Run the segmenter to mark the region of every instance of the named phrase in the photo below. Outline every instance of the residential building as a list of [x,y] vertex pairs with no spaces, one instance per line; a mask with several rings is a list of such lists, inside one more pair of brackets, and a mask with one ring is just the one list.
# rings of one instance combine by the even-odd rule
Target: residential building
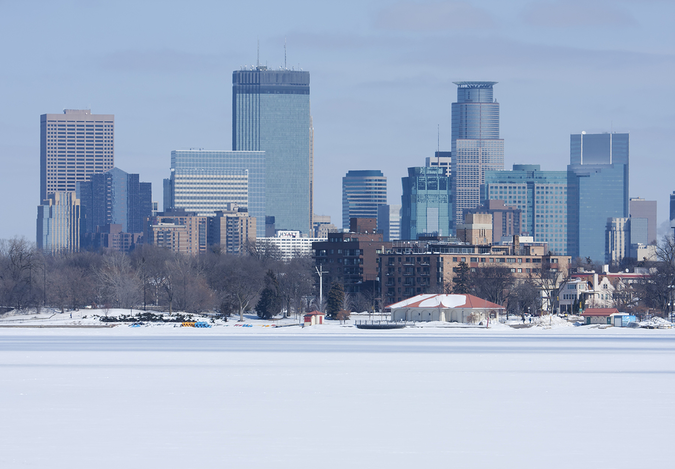
[[629,199],[629,216],[632,218],[642,218],[647,219],[647,236],[645,244],[657,243],[657,201],[650,201],[637,197]]
[[82,242],[82,246],[86,246],[88,249],[97,250],[105,249],[123,252],[130,252],[135,249],[136,245],[142,242],[143,236],[143,232],[124,232],[121,224],[108,224],[104,226],[97,226],[95,232],[81,234]]
[[521,228],[522,211],[518,208],[510,206],[506,206],[503,200],[486,200],[483,204],[475,209],[467,210],[466,213],[486,213],[492,215],[492,244],[500,244],[503,238],[513,239],[513,236],[520,235],[523,231]]
[[80,201],[76,198],[74,190],[50,192],[48,197],[42,204],[38,206],[36,242],[38,248],[48,253],[69,252],[78,252],[80,247]]
[[443,168],[435,167],[413,167],[408,169],[408,176],[402,179],[402,200],[400,234],[402,240],[414,240],[425,234],[436,234],[440,236],[448,236],[454,233],[452,188],[451,177],[446,176]]
[[265,153],[260,151],[177,150],[171,152],[171,176],[164,184],[164,210],[179,209],[195,212],[203,216],[213,216],[216,211],[227,211],[228,204],[235,204],[239,207],[246,207],[250,216],[256,217],[257,236],[263,236],[265,232],[266,195],[266,166]]
[[367,233],[343,232],[328,233],[328,239],[313,243],[315,265],[324,271],[323,283],[326,288],[334,281],[343,284],[346,293],[364,293],[371,294],[375,299],[379,294],[378,254],[384,249],[391,247],[391,243],[383,241],[382,234],[371,230]]
[[580,257],[600,261],[605,258],[605,226],[609,218],[625,218],[629,216],[629,134],[625,133],[583,134],[571,134],[568,192],[568,252],[573,258]]
[[343,228],[348,228],[351,218],[359,218],[366,217],[377,218],[378,207],[387,203],[387,179],[380,170],[353,170],[348,172],[342,180],[342,220]]
[[257,218],[249,216],[246,207],[239,207],[235,204],[230,204],[225,211],[216,211],[215,216],[208,218],[207,243],[209,246],[216,245],[220,246],[222,252],[230,254],[242,254],[247,252],[249,247],[254,247],[256,240],[256,230]]
[[[487,267],[508,267],[516,279],[535,278],[543,272],[551,272],[555,274],[550,280],[557,283],[567,273],[570,262],[569,256],[550,255],[545,245],[539,244],[528,244],[517,242],[508,246],[480,245],[429,240],[427,241],[404,241],[394,242],[391,248],[385,248],[379,256],[381,283],[381,293],[384,304],[387,305],[404,300],[418,294],[438,293],[449,292],[452,288],[454,275],[460,263],[466,263],[471,271]],[[543,303],[547,293],[541,292]]]
[[206,251],[208,243],[208,217],[198,215],[193,212],[177,211],[162,212],[148,219],[145,227],[144,238],[145,243],[170,249],[174,252],[195,255]]
[[69,191],[75,192],[77,182],[87,182],[91,174],[104,172],[114,168],[114,115],[92,115],[90,110],[67,110],[60,114],[45,114],[40,116],[40,201],[48,200],[49,193]]
[[[142,234],[145,220],[152,215],[152,194],[151,183],[140,182],[139,174],[129,174],[116,167],[103,173],[92,174],[89,181],[77,183],[77,195],[81,205],[81,244],[83,248],[95,248],[101,241],[96,241],[102,234],[120,237],[122,233]],[[112,242],[114,246],[127,246],[127,242]],[[106,228],[108,225],[119,225],[121,230]],[[136,240],[139,236],[131,237]]]
[[499,138],[499,105],[493,97],[493,87],[497,82],[475,81],[454,82],[457,86],[457,102],[452,103],[452,159],[451,164],[454,219],[455,225],[463,222],[465,210],[475,208],[481,204],[480,189],[487,171],[498,171],[504,169],[504,140]]
[[377,232],[382,233],[384,241],[394,241],[400,239],[400,235],[401,215],[402,205],[398,204],[393,204],[391,205],[383,205],[378,207],[377,222]]
[[258,66],[233,72],[232,125],[232,148],[236,151],[264,151],[266,164],[265,187],[265,216],[274,216],[276,229],[295,230],[310,234],[312,228],[313,134],[310,113],[310,72],[285,69],[271,71],[265,66]]
[[482,191],[484,201],[502,200],[505,206],[515,207],[520,210],[521,234],[532,236],[535,242],[543,242],[548,244],[550,250],[555,254],[565,255],[569,252],[568,239],[568,184],[571,176],[565,171],[541,171],[540,165],[533,165],[515,164],[512,171],[489,171],[485,173],[485,183]]

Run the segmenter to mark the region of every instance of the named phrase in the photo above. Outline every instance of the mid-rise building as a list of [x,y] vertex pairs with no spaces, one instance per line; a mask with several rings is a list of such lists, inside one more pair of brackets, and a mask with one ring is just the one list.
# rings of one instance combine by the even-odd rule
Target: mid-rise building
[[38,206],[36,242],[38,248],[48,253],[67,252],[74,252],[79,251],[80,245],[80,202],[76,197],[74,191],[56,191],[49,194],[48,198],[44,200],[42,204]]
[[313,136],[310,112],[310,72],[285,69],[271,71],[265,66],[258,66],[233,72],[232,123],[232,148],[236,151],[264,151],[266,164],[265,187],[265,215],[274,217],[276,229],[293,230],[310,233],[312,226]]
[[[383,241],[381,234],[369,229],[369,233],[341,232],[333,232],[328,234],[328,239],[313,243],[314,259],[317,267],[323,271],[323,285],[327,287],[334,282],[341,283],[346,293],[363,293],[370,294],[374,298],[379,296],[378,254],[384,249],[391,247],[391,243]],[[361,226],[357,221],[356,226]]]
[[568,183],[571,176],[565,171],[540,171],[540,165],[531,165],[515,164],[512,171],[486,171],[483,192],[483,200],[490,201],[502,200],[505,206],[515,207],[521,211],[521,233],[533,237],[535,242],[543,242],[548,244],[549,248],[553,253],[564,255],[569,252],[568,239]]
[[675,191],[673,191],[673,192],[670,196],[670,226],[673,231],[673,235],[675,238]]
[[605,260],[605,229],[608,218],[628,218],[629,211],[629,134],[625,133],[583,134],[571,134],[568,191],[568,254],[574,257],[589,258],[595,261]]
[[100,173],[110,170],[114,165],[114,115],[92,115],[90,110],[64,110],[63,114],[45,114],[40,116],[40,202],[47,200],[49,193],[69,191],[76,192],[76,183],[88,181],[91,174]]
[[[439,293],[451,291],[454,277],[460,263],[465,263],[471,271],[489,267],[500,267],[508,269],[516,279],[530,278],[545,270],[560,274],[554,282],[565,277],[571,259],[567,256],[549,255],[545,245],[537,243],[531,244],[517,242],[507,246],[475,245],[421,240],[396,242],[390,247],[384,249],[379,256],[381,283],[381,293],[384,305],[388,305],[424,293]],[[546,296],[542,293],[542,304]]]
[[276,255],[280,256],[280,260],[287,261],[299,257],[311,257],[313,253],[313,243],[326,241],[327,238],[303,237],[300,231],[296,231],[278,230],[273,237],[256,238],[256,250],[264,252],[274,251]]
[[175,211],[160,213],[148,219],[144,233],[144,243],[171,249],[173,252],[194,255],[205,252],[208,245],[208,217],[199,216],[192,212]]
[[353,170],[348,172],[342,180],[342,220],[343,228],[349,228],[350,218],[377,218],[378,207],[387,204],[387,182],[386,178],[380,170]]
[[207,242],[208,246],[219,245],[222,252],[230,254],[242,254],[255,245],[256,235],[256,227],[257,221],[255,217],[250,217],[246,208],[237,206],[233,204],[229,206],[227,211],[217,211],[213,217],[208,217]]
[[493,97],[493,87],[497,82],[466,81],[454,83],[458,86],[457,93],[457,102],[452,103],[452,146],[451,163],[454,218],[455,225],[463,222],[465,210],[472,209],[481,204],[480,189],[487,171],[498,171],[504,169],[504,140],[499,138],[499,105]]
[[637,197],[635,198],[630,198],[629,203],[629,216],[632,218],[642,218],[647,219],[647,236],[645,244],[657,243],[657,201],[650,201]]
[[513,239],[513,236],[519,236],[523,231],[521,228],[522,210],[512,206],[506,206],[503,200],[498,199],[496,200],[487,200],[480,206],[475,209],[467,210],[467,213],[486,213],[492,215],[492,244],[500,244],[503,238]]
[[452,188],[451,183],[452,178],[445,175],[444,169],[437,167],[413,167],[408,169],[408,176],[402,179],[402,202],[400,231],[402,240],[415,240],[424,234],[435,234],[441,236],[448,236],[454,233]]
[[247,208],[250,216],[256,218],[257,236],[264,236],[265,231],[266,191],[266,166],[265,153],[257,151],[177,150],[171,152],[171,177],[164,182],[164,210],[183,210],[195,212],[202,216],[213,216],[218,211],[227,211],[230,204]]

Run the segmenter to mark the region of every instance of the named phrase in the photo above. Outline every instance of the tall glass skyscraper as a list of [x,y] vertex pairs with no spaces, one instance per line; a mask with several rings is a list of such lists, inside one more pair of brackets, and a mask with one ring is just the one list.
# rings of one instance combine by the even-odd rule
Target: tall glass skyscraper
[[311,233],[312,187],[312,158],[310,104],[310,72],[284,69],[278,70],[269,70],[264,65],[233,72],[232,127],[232,142],[234,151],[264,151],[266,163],[265,191],[266,195],[265,215],[275,217],[276,229],[297,230],[307,234]]
[[440,236],[450,236],[453,210],[451,187],[452,178],[445,175],[445,168],[439,167],[413,167],[408,169],[408,177],[402,178],[402,202],[400,231],[402,240],[417,240],[420,234],[436,234]]
[[454,211],[454,223],[459,224],[464,222],[464,210],[476,208],[480,204],[480,188],[484,181],[485,171],[504,170],[504,140],[499,138],[499,104],[493,99],[493,87],[497,82],[468,81],[466,82],[454,82],[457,86],[457,102],[452,104],[452,151],[451,172],[453,177]]
[[380,170],[353,170],[348,172],[342,181],[342,200],[343,228],[349,228],[350,224],[349,219],[357,217],[360,218],[377,218],[378,212],[378,206],[387,204],[387,182],[386,178]]
[[605,258],[605,229],[609,218],[627,218],[629,214],[629,133],[583,134],[571,134],[570,147],[570,164],[567,169],[572,175],[568,189],[568,237],[571,249],[568,255],[585,258],[589,257],[593,260],[602,262]]

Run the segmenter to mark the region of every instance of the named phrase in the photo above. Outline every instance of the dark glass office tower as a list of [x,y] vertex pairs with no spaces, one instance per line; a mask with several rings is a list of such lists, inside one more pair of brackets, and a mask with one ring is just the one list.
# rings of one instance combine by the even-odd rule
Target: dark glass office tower
[[233,72],[232,129],[233,151],[265,151],[266,168],[265,175],[265,215],[275,217],[276,229],[297,230],[307,234],[311,232],[312,171],[310,101],[310,72],[284,69],[271,71],[262,65],[253,68]]
[[100,228],[113,224],[120,224],[122,232],[131,233],[142,233],[144,220],[152,215],[152,198],[151,183],[139,182],[139,174],[129,174],[117,168],[114,168],[104,173],[92,174],[89,182],[78,182],[77,187],[77,197],[80,201],[81,207],[81,236],[95,232]]
[[627,218],[629,214],[629,133],[583,134],[571,134],[570,147],[570,164],[567,169],[572,175],[568,189],[568,242],[571,248],[568,254],[573,257],[590,258],[594,261],[603,262],[605,258],[605,229],[609,218]]
[[454,218],[455,225],[463,223],[464,210],[476,208],[480,204],[480,187],[484,182],[485,171],[498,171],[504,169],[504,142],[499,137],[499,104],[493,99],[493,87],[497,82],[468,81],[466,82],[454,82],[457,86],[457,102],[452,104],[452,154],[451,171],[453,176]]
[[350,224],[350,218],[377,218],[378,212],[378,207],[387,203],[387,182],[386,178],[380,170],[353,170],[348,172],[342,180],[342,200],[343,228],[349,228]]

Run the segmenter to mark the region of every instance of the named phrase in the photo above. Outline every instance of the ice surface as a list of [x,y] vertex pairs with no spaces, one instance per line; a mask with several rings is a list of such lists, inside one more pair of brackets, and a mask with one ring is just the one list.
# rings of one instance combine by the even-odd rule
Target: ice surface
[[461,468],[673,468],[672,443],[675,437],[675,331],[577,328],[545,329],[449,329],[427,328],[372,332],[334,325],[307,328],[224,327],[205,329],[163,327],[96,329],[0,329],[0,468]]

